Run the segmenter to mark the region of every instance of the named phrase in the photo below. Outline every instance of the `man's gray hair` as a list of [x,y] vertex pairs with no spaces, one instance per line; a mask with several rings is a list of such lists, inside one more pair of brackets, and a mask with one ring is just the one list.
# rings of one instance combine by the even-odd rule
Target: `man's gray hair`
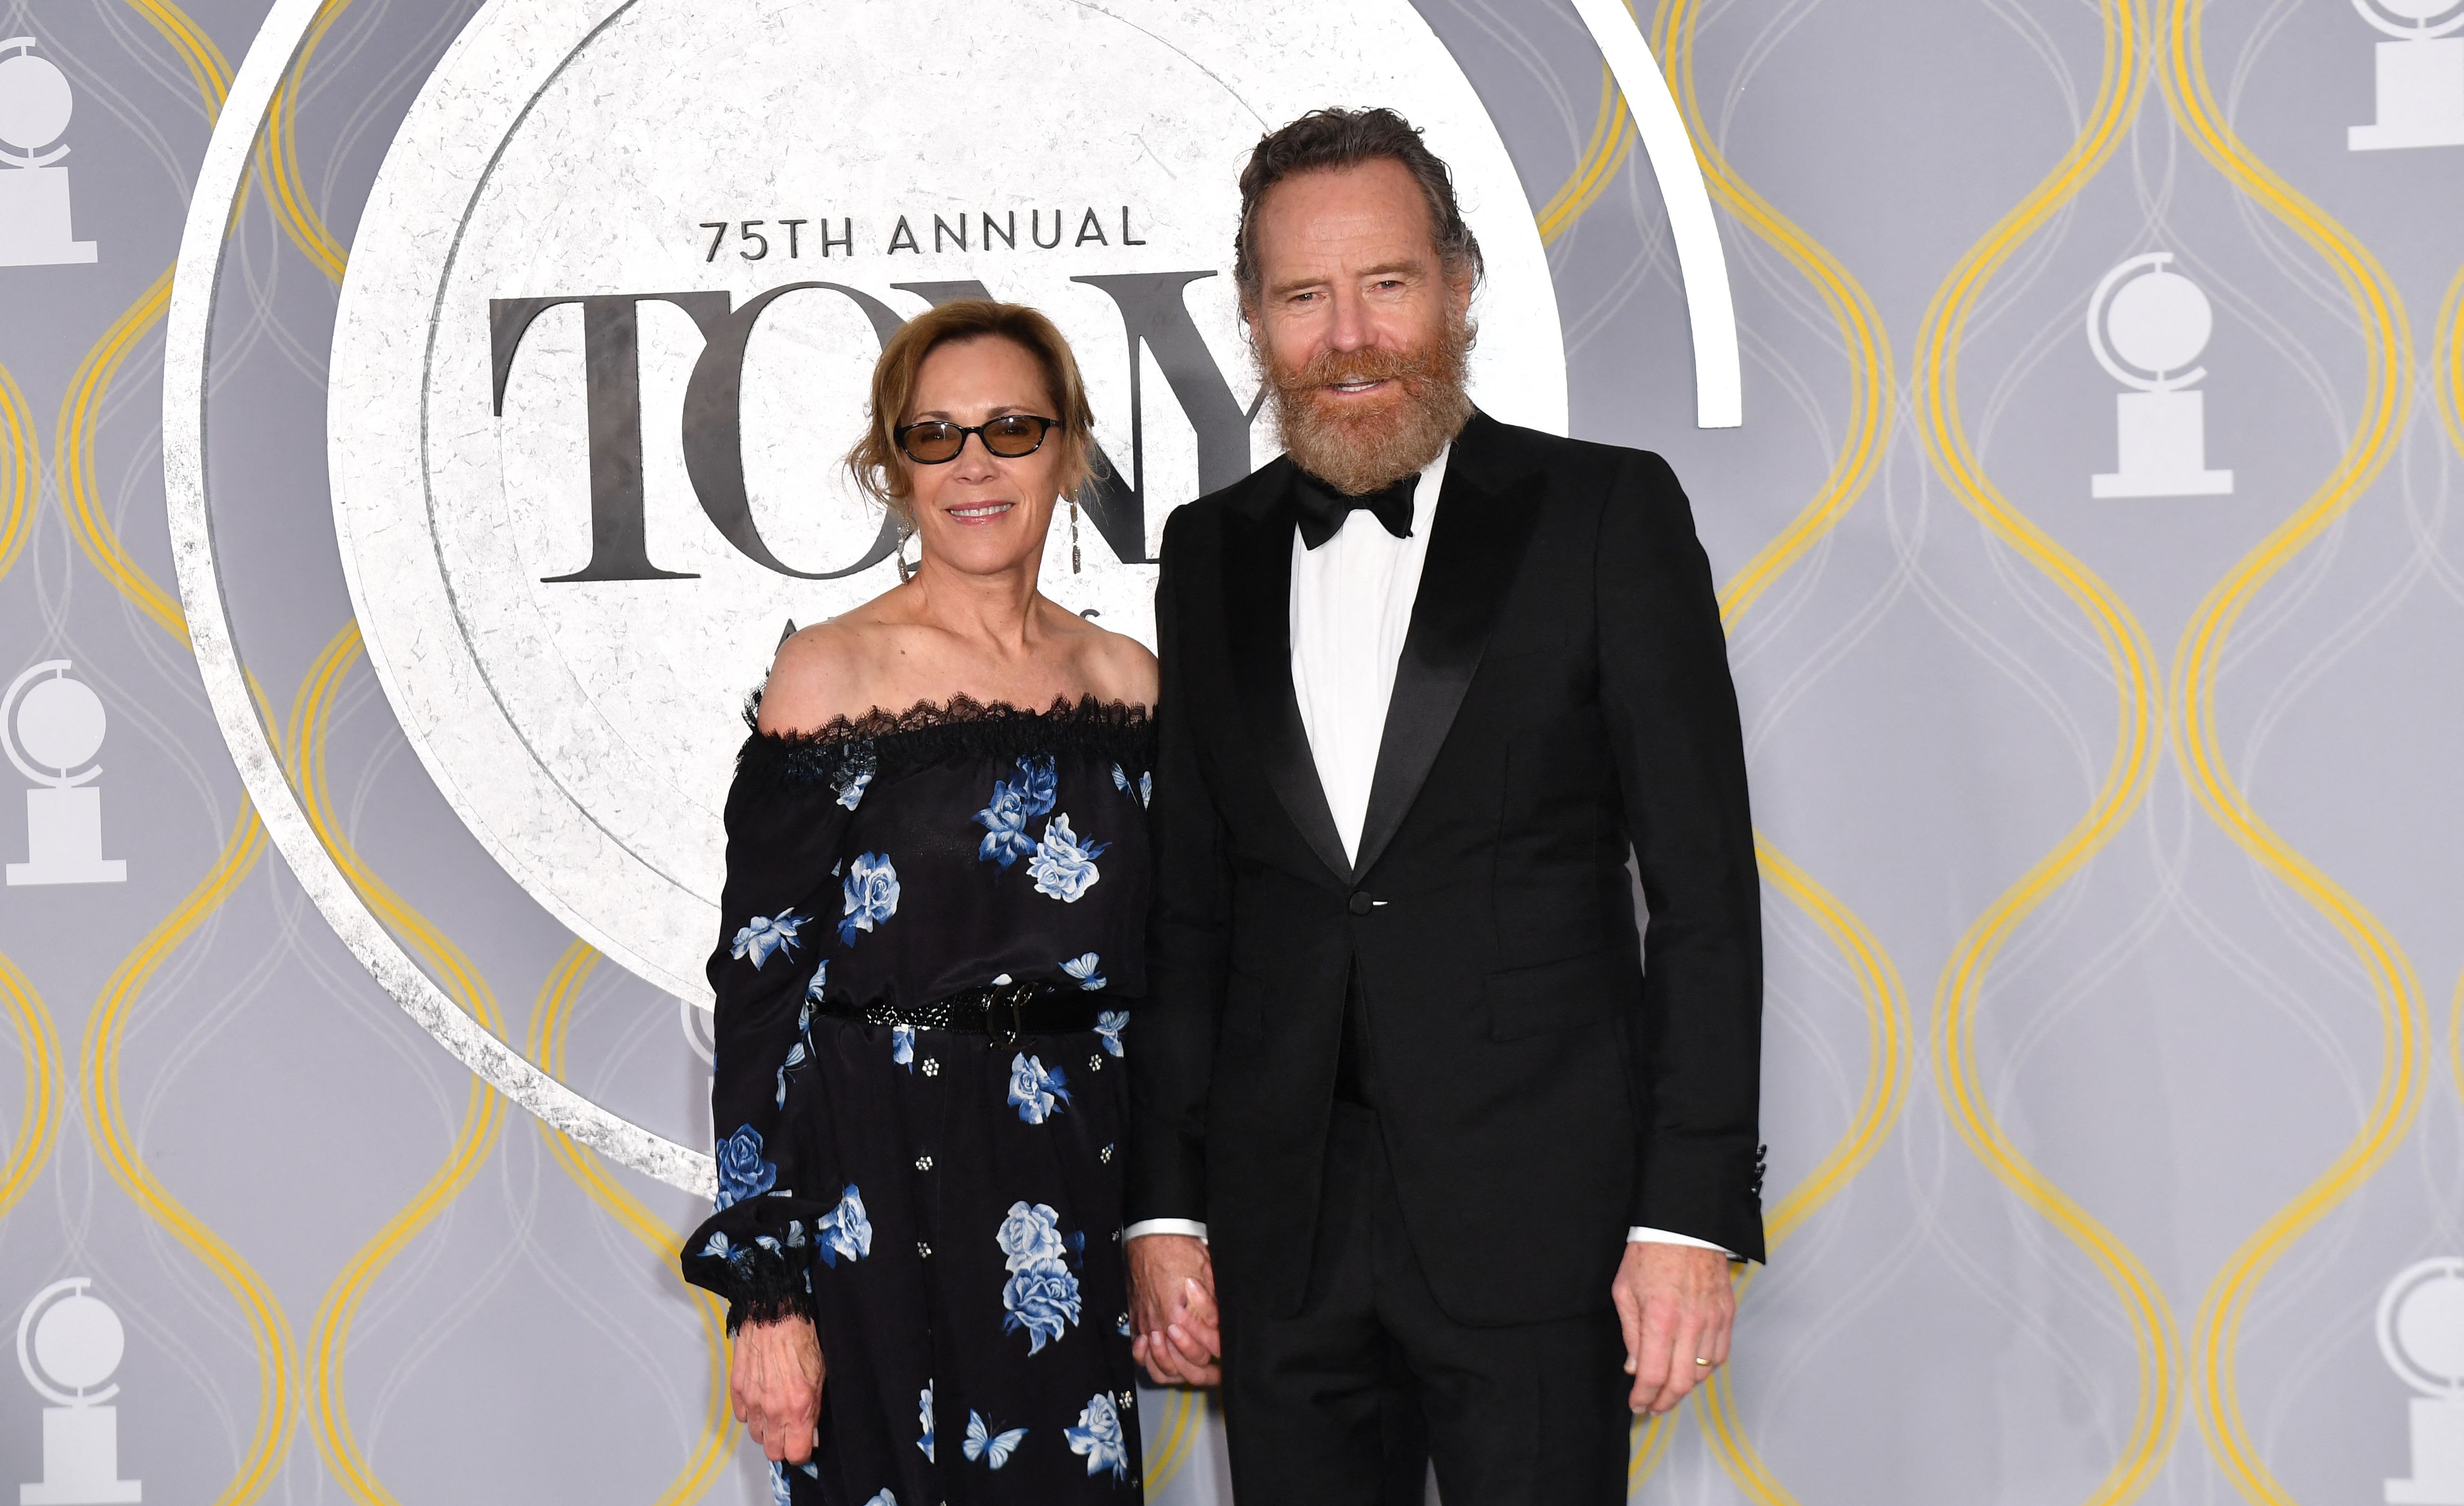
[[1264,287],[1256,248],[1256,218],[1266,190],[1285,178],[1308,172],[1343,169],[1379,159],[1395,161],[1410,172],[1423,193],[1443,272],[1450,278],[1480,279],[1485,267],[1478,242],[1459,210],[1448,166],[1428,149],[1419,131],[1392,109],[1380,107],[1359,110],[1330,108],[1313,111],[1263,137],[1239,178],[1243,205],[1236,238],[1235,281],[1243,311],[1255,311]]

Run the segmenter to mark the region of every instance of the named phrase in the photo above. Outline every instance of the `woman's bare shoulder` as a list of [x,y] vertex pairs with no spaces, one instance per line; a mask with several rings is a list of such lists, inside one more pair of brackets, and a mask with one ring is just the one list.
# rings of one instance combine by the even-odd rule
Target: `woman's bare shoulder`
[[871,681],[883,649],[875,640],[882,631],[852,614],[799,630],[781,642],[762,692],[758,725],[762,732],[785,735],[819,731],[841,718],[852,720],[874,708]]
[[1089,623],[1092,631],[1082,650],[1082,670],[1097,698],[1110,701],[1123,701],[1152,707],[1157,698],[1160,675],[1155,657],[1145,646],[1130,636]]

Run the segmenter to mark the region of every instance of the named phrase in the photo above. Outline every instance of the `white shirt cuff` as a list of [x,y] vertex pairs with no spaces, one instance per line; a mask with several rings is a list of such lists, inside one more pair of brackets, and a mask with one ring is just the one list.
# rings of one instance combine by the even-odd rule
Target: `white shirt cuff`
[[1125,1242],[1152,1234],[1172,1234],[1193,1237],[1204,1242],[1207,1237],[1207,1227],[1203,1222],[1184,1219],[1162,1218],[1138,1221],[1128,1226],[1125,1231]]
[[[1734,1252],[1715,1243],[1675,1232],[1640,1226],[1629,1228],[1626,1243],[1657,1243],[1716,1251],[1731,1259],[1735,1258]],[[1135,1237],[1136,1229],[1132,1229],[1130,1237]]]

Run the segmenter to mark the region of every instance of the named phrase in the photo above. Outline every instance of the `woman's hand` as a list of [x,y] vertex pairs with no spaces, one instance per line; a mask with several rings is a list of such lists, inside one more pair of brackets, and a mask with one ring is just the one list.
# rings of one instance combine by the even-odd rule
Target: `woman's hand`
[[1160,1384],[1220,1385],[1221,1340],[1214,1293],[1210,1251],[1204,1241],[1185,1235],[1154,1233],[1128,1241],[1128,1263],[1131,1279],[1133,1359]]
[[826,1369],[812,1321],[801,1317],[761,1323],[744,1323],[735,1335],[730,1381],[734,1414],[771,1461],[801,1465],[811,1457]]

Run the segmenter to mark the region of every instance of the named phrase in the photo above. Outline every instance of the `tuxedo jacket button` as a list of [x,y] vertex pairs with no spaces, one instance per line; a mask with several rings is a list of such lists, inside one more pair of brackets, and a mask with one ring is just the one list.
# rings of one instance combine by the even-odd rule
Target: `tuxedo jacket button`
[[1365,916],[1372,910],[1374,902],[1368,893],[1356,892],[1350,897],[1348,908],[1350,913],[1355,916]]

